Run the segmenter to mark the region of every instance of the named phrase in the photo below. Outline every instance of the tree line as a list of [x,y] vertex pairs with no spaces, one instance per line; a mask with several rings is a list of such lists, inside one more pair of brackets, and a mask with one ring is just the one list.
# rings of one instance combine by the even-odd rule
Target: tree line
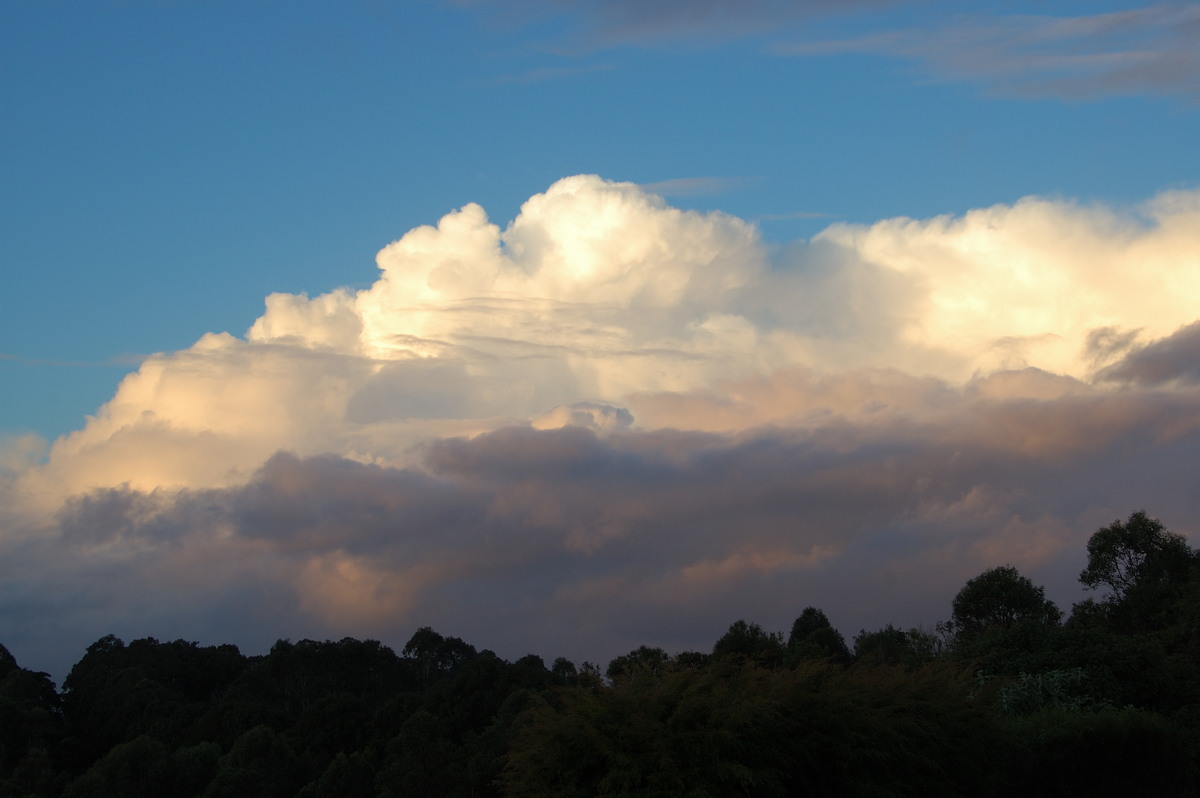
[[951,601],[951,618],[933,629],[862,629],[848,644],[820,608],[804,608],[786,635],[740,619],[708,650],[674,653],[644,645],[601,667],[532,655],[510,662],[428,628],[418,629],[399,654],[375,640],[279,641],[263,656],[245,656],[234,646],[105,637],[91,645],[58,690],[47,674],[25,669],[0,645],[0,798],[123,796],[585,796],[1180,795],[1200,794],[1200,553],[1143,511],[1098,530],[1089,540],[1081,583],[1095,593],[1065,615],[1038,586],[1010,565],[997,566],[968,581]]

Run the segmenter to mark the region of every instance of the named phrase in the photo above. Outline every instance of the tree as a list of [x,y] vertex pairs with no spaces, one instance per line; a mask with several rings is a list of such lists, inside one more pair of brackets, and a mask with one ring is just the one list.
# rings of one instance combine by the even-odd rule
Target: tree
[[403,650],[402,655],[418,664],[425,686],[428,687],[431,676],[445,674],[453,671],[464,662],[476,655],[476,648],[455,637],[445,637],[428,627],[421,627],[412,636]]
[[60,699],[48,674],[22,668],[4,645],[0,645],[0,796],[50,794],[60,778],[50,763],[59,750],[64,733]]
[[103,798],[107,796],[120,795],[132,798],[153,798],[173,793],[170,753],[162,743],[147,736],[143,735],[130,741],[122,743],[112,748],[85,773],[69,785],[64,793],[65,798]]
[[657,647],[648,647],[643,645],[627,654],[613,659],[607,666],[606,675],[609,680],[613,681],[639,674],[654,678],[661,676],[671,665],[672,659],[665,650]]
[[957,638],[967,640],[977,638],[988,632],[1010,629],[1024,621],[1046,626],[1056,626],[1061,619],[1061,613],[1051,600],[1046,599],[1044,589],[1019,573],[1015,567],[1006,565],[990,569],[967,582],[954,599],[952,607],[953,627]]
[[934,634],[913,627],[906,631],[889,624],[882,629],[872,632],[862,631],[854,637],[854,654],[857,665],[874,666],[885,665],[915,668],[932,662],[940,652],[942,641]]
[[265,798],[292,796],[303,786],[303,773],[293,748],[284,736],[268,726],[260,726],[243,733],[235,742],[228,753],[219,759],[220,766],[204,794],[206,798],[224,798],[228,796],[261,796]]
[[823,611],[811,606],[805,608],[793,624],[787,643],[789,661],[796,662],[812,659],[827,659],[843,664],[851,662],[851,655],[843,637],[832,625]]
[[1145,592],[1185,583],[1197,557],[1183,536],[1168,532],[1160,521],[1148,517],[1143,510],[1132,514],[1125,524],[1117,520],[1093,534],[1087,543],[1088,564],[1079,577],[1081,583],[1090,589],[1108,588],[1107,604],[1118,605],[1126,601],[1134,591]]
[[551,673],[555,684],[566,686],[574,684],[578,675],[578,670],[574,663],[564,657],[558,657],[553,662],[551,669]]
[[715,644],[712,654],[713,658],[736,657],[755,662],[761,665],[772,666],[780,664],[784,657],[785,649],[781,633],[767,633],[759,624],[738,620],[730,626],[729,630]]

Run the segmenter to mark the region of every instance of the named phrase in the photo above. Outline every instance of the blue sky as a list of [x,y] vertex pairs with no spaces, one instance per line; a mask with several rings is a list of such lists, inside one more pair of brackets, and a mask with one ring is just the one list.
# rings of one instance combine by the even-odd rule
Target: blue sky
[[822,606],[842,630],[938,622],[964,580],[1005,561],[1032,575],[1065,608],[1077,598],[1084,541],[1097,527],[1142,508],[1196,540],[1200,493],[1188,479],[1200,450],[1200,3],[1053,3],[502,0],[132,0],[88,3],[0,0],[0,563],[0,638],[23,662],[59,673],[101,634],[181,636],[263,650],[277,637],[372,636],[397,644],[423,624],[513,657],[529,652],[604,660],[644,643],[676,649],[709,645],[737,615],[783,629],[807,603]]

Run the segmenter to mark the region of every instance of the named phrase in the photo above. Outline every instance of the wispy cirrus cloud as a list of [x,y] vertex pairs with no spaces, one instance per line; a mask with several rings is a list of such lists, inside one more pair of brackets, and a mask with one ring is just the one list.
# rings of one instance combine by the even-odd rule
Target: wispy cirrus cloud
[[1115,12],[1080,16],[1020,15],[995,16],[960,13],[947,20],[829,39],[801,37],[791,43],[777,43],[770,49],[779,55],[816,56],[852,53],[896,57],[916,61],[922,71],[938,79],[977,82],[997,93],[1018,96],[1086,99],[1100,96],[1141,93],[1199,95],[1200,84],[1200,5],[1193,3],[1168,3]]
[[557,37],[571,43],[562,53],[592,52],[623,46],[666,47],[689,43],[715,45],[746,38],[760,39],[767,53],[795,58],[851,54],[884,56],[912,61],[928,78],[976,83],[997,94],[1033,98],[1083,99],[1143,93],[1197,97],[1200,85],[1200,4],[1170,2],[1092,14],[999,13],[994,6],[872,0],[849,3],[798,3],[773,0],[740,3],[717,0],[702,3],[652,2],[598,2],[566,3],[555,0],[531,0],[518,4],[470,3],[469,7],[516,20],[557,19]]
[[686,197],[718,195],[743,188],[758,181],[758,178],[742,177],[686,177],[639,184],[644,191],[667,197]]
[[568,66],[561,65],[536,67],[521,72],[500,74],[493,77],[488,82],[494,85],[530,85],[554,81],[567,80],[614,70],[614,65],[605,63],[595,64]]
[[816,211],[796,211],[788,213],[765,214],[757,217],[761,221],[809,220],[818,219],[827,219],[836,218],[836,214]]
[[137,365],[146,359],[147,355],[131,354],[124,354],[102,361],[63,360],[47,358],[31,358],[16,354],[0,352],[0,360],[23,366],[45,366],[59,368],[75,368],[125,366]]
[[485,12],[510,24],[524,24],[548,18],[557,19],[574,49],[602,49],[631,44],[647,46],[693,41],[719,42],[774,30],[813,17],[874,9],[896,4],[895,0],[854,0],[850,2],[771,0],[711,0],[683,3],[670,0],[598,0],[519,0],[513,3],[494,0],[452,0],[456,5]]

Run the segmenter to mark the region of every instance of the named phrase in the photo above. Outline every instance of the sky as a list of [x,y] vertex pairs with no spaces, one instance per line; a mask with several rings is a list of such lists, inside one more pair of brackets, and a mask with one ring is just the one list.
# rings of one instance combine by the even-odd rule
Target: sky
[[375,638],[398,649],[422,625],[513,659],[529,653],[601,663],[643,644],[705,651],[739,617],[784,632],[805,606],[820,606],[847,637],[886,625],[934,627],[969,577],[1011,563],[1069,611],[1091,532],[1141,508],[1200,545],[1200,18],[1199,3],[561,0],[96,0],[0,0],[0,515],[0,640],[23,665],[61,677],[104,634],[227,643],[261,654],[277,639]]

